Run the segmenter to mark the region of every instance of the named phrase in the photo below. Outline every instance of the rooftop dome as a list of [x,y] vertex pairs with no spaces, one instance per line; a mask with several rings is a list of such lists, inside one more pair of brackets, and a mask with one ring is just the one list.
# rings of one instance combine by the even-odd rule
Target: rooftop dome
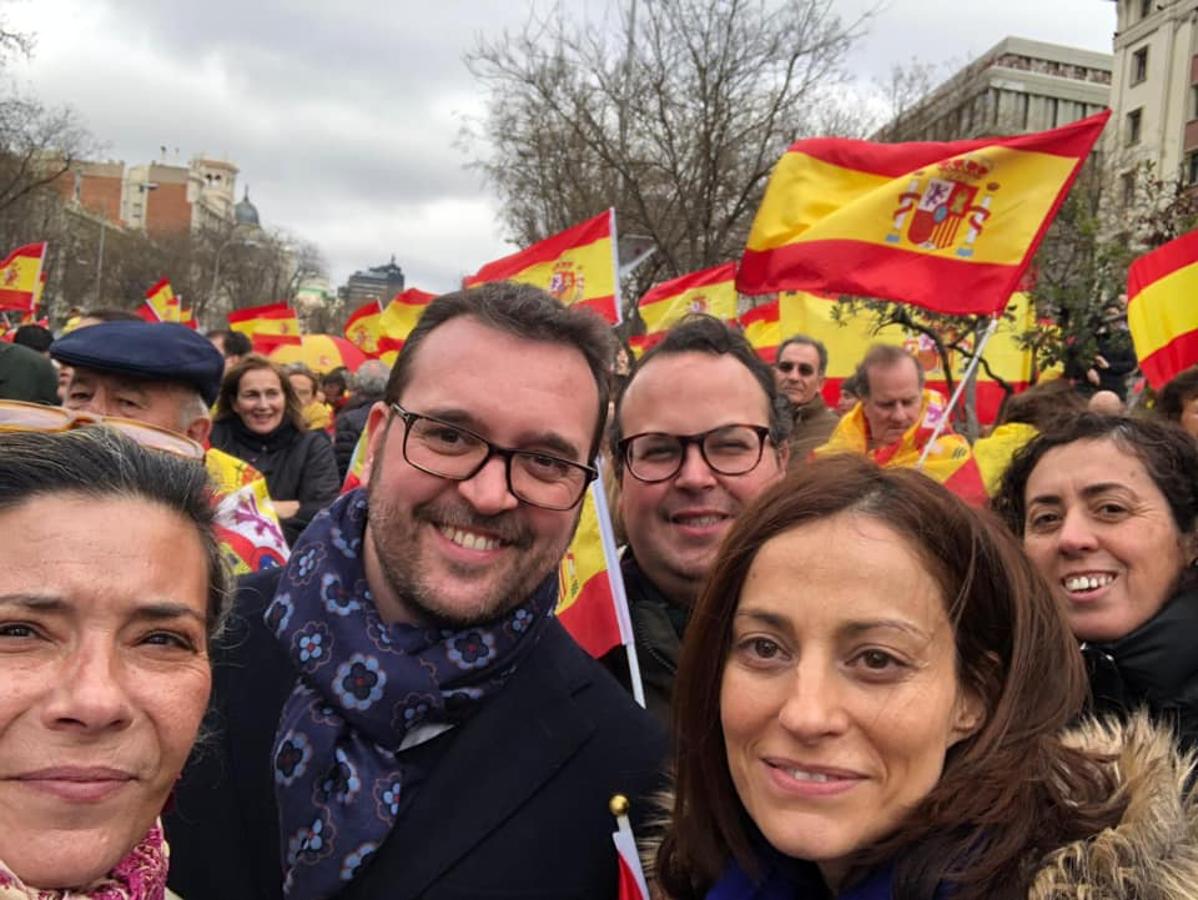
[[234,218],[237,225],[251,226],[258,227],[260,224],[258,212],[255,205],[248,199],[248,186],[247,186],[242,200],[237,203],[234,208]]

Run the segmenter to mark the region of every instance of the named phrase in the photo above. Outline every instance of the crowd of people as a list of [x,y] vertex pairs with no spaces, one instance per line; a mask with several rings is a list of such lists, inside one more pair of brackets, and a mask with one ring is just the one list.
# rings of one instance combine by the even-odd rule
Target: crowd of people
[[[623,898],[609,800],[626,796],[653,898],[903,900],[1047,898],[1173,900],[1198,896],[1198,804],[1191,791],[1198,730],[1198,373],[1191,369],[1136,415],[1104,405],[1101,372],[1045,382],[1009,399],[989,435],[972,443],[947,425],[945,400],[925,385],[923,367],[901,347],[875,345],[840,388],[840,407],[824,401],[828,351],[812,337],[792,335],[767,364],[734,326],[691,315],[622,371],[606,324],[531,287],[497,282],[439,297],[428,306],[392,369],[371,361],[344,384],[255,355],[244,336],[106,316],[0,362],[0,897],[60,900],[454,898]],[[606,471],[634,647],[590,658],[555,618],[560,563],[599,471]],[[224,499],[253,483],[266,499],[256,519]],[[261,540],[277,531],[278,553],[245,555],[246,522]],[[632,699],[638,673],[647,704]]]

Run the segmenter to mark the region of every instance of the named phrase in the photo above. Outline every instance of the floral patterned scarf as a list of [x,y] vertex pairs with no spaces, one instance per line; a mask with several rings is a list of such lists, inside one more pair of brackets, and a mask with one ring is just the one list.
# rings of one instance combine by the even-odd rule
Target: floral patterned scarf
[[25,885],[0,861],[0,900],[164,900],[168,866],[168,852],[160,823],[155,823],[144,839],[105,877],[85,888],[61,890],[40,890]]
[[362,871],[395,823],[402,796],[406,797],[421,777],[399,752],[405,736],[417,726],[459,724],[508,680],[518,663],[533,646],[555,605],[557,588],[556,571],[524,602],[490,624],[453,631],[382,622],[366,582],[361,555],[367,512],[365,490],[348,493],[315,518],[296,543],[264,619],[300,673],[277,728],[272,760],[281,829],[285,895],[290,900],[322,900],[338,893]]

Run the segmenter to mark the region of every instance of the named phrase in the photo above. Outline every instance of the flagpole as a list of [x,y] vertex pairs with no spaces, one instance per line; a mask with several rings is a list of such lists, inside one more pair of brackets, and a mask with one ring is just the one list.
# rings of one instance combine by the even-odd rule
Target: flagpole
[[607,572],[621,638],[627,654],[632,693],[635,700],[642,708],[646,707],[644,690],[619,555],[606,496],[603,461],[601,457],[595,461],[600,474],[592,486],[592,492]]
[[618,246],[618,236],[615,207],[609,207],[613,274],[613,296],[615,309],[616,325],[620,324],[623,320],[622,301],[620,281],[619,253]]
[[965,371],[955,387],[954,392],[945,411],[936,424],[931,435],[926,442],[915,468],[922,469],[929,452],[937,439],[942,433],[954,408],[959,401],[969,380],[973,375],[978,367],[984,350],[989,340],[995,332],[1001,316],[997,314],[992,317],[989,325],[975,348],[971,359]]

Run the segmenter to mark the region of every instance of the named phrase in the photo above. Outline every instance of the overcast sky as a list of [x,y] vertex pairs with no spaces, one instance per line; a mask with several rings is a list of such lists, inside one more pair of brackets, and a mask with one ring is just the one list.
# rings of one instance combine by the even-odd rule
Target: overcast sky
[[[526,0],[77,0],[18,0],[0,6],[17,29],[36,33],[36,54],[13,68],[19,81],[47,103],[72,106],[105,149],[105,155],[130,165],[158,159],[163,145],[174,163],[200,153],[226,158],[239,166],[238,193],[247,185],[266,227],[280,227],[317,244],[337,285],[355,270],[396,258],[411,285],[435,292],[453,288],[462,274],[514,249],[503,242],[495,205],[458,142],[462,120],[483,114],[483,97],[461,60],[478,36],[520,26],[526,18]],[[888,0],[853,53],[849,64],[865,83],[914,57],[935,64],[972,59],[1009,34],[1108,52],[1116,17],[1111,0],[963,0]],[[874,0],[835,0],[835,10],[848,19],[877,4]],[[604,0],[562,0],[567,14],[601,13]]]

